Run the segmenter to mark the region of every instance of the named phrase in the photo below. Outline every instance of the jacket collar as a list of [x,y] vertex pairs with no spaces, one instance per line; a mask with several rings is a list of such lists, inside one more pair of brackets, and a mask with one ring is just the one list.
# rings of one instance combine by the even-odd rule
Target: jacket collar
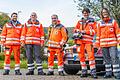
[[29,23],[27,24],[39,24],[39,21],[37,20],[33,23],[30,18],[27,22]]

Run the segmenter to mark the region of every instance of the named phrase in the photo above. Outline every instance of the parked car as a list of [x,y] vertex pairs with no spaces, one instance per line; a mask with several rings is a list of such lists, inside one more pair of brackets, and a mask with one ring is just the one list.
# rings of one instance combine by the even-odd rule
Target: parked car
[[[78,73],[81,69],[80,63],[80,59],[79,59],[76,47],[78,47],[76,45],[74,46],[66,47],[64,50],[65,55],[64,56],[64,71],[68,74],[74,75]],[[97,48],[93,49],[95,50],[95,54],[96,68],[97,73],[105,73],[105,66],[103,61],[102,52],[101,50],[97,50]],[[88,57],[86,53],[86,61],[88,69],[90,69],[88,63],[89,65]]]
[[[76,48],[76,45],[72,46],[68,46],[68,44],[64,49],[64,70],[67,74],[74,75],[78,73],[81,69],[80,62]],[[101,50],[97,50],[95,47],[94,51],[95,49],[95,54],[96,68],[97,73],[105,73],[105,66],[103,60],[102,54]],[[88,66],[89,63],[87,53],[86,55],[86,61],[88,69],[89,69],[89,64]],[[44,52],[45,54],[44,55],[48,56],[47,50],[47,46],[45,49],[44,47]],[[57,54],[55,54],[55,58],[54,63],[57,63]]]

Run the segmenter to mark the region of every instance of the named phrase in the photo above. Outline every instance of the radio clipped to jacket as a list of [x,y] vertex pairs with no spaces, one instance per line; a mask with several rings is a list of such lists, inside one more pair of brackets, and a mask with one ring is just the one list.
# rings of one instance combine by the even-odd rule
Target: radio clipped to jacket
[[74,33],[72,38],[75,39],[82,39],[82,35],[84,35],[79,31]]

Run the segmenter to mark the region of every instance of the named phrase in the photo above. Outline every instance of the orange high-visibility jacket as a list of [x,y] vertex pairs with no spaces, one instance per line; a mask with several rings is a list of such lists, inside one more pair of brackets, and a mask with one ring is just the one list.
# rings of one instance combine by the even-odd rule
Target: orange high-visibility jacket
[[92,45],[93,41],[93,36],[95,35],[96,31],[96,23],[93,18],[87,18],[89,19],[85,22],[82,21],[84,20],[79,20],[74,30],[75,31],[80,31],[78,32],[85,31],[85,34],[82,35],[82,39],[79,39],[75,40],[75,43],[79,44],[84,43],[91,43]]
[[1,43],[4,45],[20,45],[20,37],[21,35],[22,27],[21,23],[17,21],[15,26],[14,24],[13,26],[12,21],[9,21],[11,22],[6,23],[4,27],[3,28],[1,35]]
[[109,21],[108,22],[100,21],[98,22],[97,29],[96,45],[96,47],[105,47],[116,46],[118,42],[119,44],[120,42],[120,31],[119,27],[117,23],[114,19],[109,19]]
[[49,36],[48,43],[48,47],[57,48],[61,48],[61,45],[65,44],[67,39],[67,36],[69,35],[67,35],[65,27],[61,24],[57,24],[56,26],[52,26],[52,24],[49,28],[50,31],[47,32],[49,33],[48,36],[49,34],[48,38]]
[[31,20],[28,20],[27,23],[26,22],[22,30],[21,38],[21,42],[25,44],[36,44],[41,45],[39,44],[44,44],[44,30],[42,25],[37,19],[35,23],[32,23]]

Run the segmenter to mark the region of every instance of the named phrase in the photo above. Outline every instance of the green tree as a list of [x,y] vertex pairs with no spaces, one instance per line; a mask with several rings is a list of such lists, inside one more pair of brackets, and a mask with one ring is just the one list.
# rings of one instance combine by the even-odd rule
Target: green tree
[[91,10],[91,14],[94,16],[95,16],[99,17],[99,13],[100,13],[99,9],[101,8],[102,4],[100,0],[74,0],[74,1],[77,5],[78,10],[80,11],[84,8],[89,8]]
[[108,8],[111,13],[111,14],[114,18],[114,20],[115,18],[118,23],[120,27],[120,0],[105,0],[104,5],[105,6]]
[[77,5],[78,10],[80,11],[84,8],[86,7],[90,9],[91,11],[91,15],[98,17],[99,17],[100,11],[102,7],[107,7],[109,10],[111,15],[115,20],[116,18],[116,20],[118,23],[120,27],[120,0],[74,0],[74,1]]
[[0,26],[2,26],[3,27],[5,23],[9,21],[9,19],[10,19],[8,15],[2,12],[0,12]]

